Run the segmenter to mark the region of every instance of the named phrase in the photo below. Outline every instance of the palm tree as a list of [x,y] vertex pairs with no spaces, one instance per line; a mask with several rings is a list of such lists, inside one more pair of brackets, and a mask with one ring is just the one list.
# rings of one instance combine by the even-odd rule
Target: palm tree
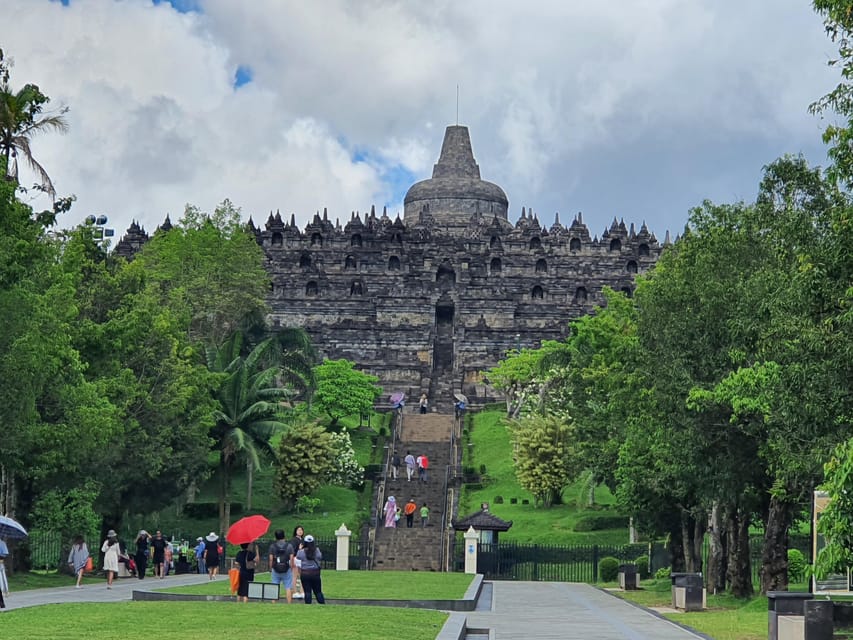
[[63,106],[53,113],[44,113],[44,107],[51,100],[42,93],[36,85],[28,84],[17,92],[13,92],[5,80],[0,87],[0,152],[6,159],[6,179],[18,183],[18,155],[22,156],[38,176],[42,189],[54,199],[55,191],[51,180],[45,169],[34,159],[30,145],[32,137],[39,133],[52,130],[63,133],[68,130],[68,124],[64,115],[69,109]]
[[239,459],[244,459],[252,470],[259,469],[261,458],[275,456],[269,440],[276,430],[285,428],[285,423],[281,421],[281,401],[291,398],[291,390],[277,385],[280,369],[279,365],[263,366],[276,346],[274,339],[268,339],[255,346],[247,356],[241,356],[243,333],[235,332],[218,348],[208,349],[208,369],[223,374],[223,381],[216,395],[220,407],[214,413],[215,423],[211,435],[219,452],[218,468],[220,479],[219,505],[220,525],[222,532],[230,525],[231,479],[233,468]]

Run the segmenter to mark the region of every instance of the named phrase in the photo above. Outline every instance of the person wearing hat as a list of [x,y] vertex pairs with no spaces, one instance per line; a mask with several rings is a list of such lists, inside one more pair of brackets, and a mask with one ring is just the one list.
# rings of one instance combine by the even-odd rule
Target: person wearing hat
[[220,559],[218,540],[218,535],[212,531],[205,539],[205,549],[202,557],[208,571],[209,579],[214,580],[218,574]]
[[119,558],[120,548],[115,530],[110,529],[107,534],[107,538],[100,549],[104,553],[103,566],[107,576],[107,588],[111,589],[114,578],[119,569]]
[[197,563],[198,573],[203,574],[207,573],[206,565],[204,560],[205,542],[203,537],[199,536],[196,540],[197,543],[194,549],[194,553]]
[[321,570],[322,553],[317,547],[313,535],[306,535],[304,539],[304,545],[297,553],[297,557],[301,562],[300,574],[304,593],[304,600],[305,604],[312,604],[312,592],[316,597],[318,604],[325,604],[325,598],[322,591]]
[[149,546],[150,542],[150,534],[142,528],[139,532],[135,541],[136,546],[136,550],[134,558],[136,564],[137,576],[140,580],[144,579],[147,569],[150,550]]

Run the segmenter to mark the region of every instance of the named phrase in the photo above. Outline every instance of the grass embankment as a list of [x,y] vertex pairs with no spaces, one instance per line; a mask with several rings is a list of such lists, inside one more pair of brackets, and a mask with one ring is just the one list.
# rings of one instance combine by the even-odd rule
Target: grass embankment
[[[323,486],[309,495],[320,500],[319,504],[311,513],[285,511],[274,491],[275,468],[266,462],[260,470],[254,473],[251,509],[232,514],[232,522],[249,513],[261,513],[271,518],[271,531],[283,528],[289,537],[294,527],[300,523],[308,533],[322,537],[331,537],[343,522],[351,531],[358,532],[360,525],[368,519],[372,494],[372,483],[367,482],[361,490],[335,486]],[[184,515],[179,499],[170,507],[141,518],[134,518],[125,525],[126,534],[131,540],[139,528],[150,530],[161,529],[167,536],[194,541],[196,537],[218,530],[218,516],[213,513],[208,517],[194,518]],[[373,414],[370,428],[360,427],[358,417],[340,420],[350,433],[357,459],[362,466],[381,462],[384,452],[379,431],[383,427],[388,432],[389,414]],[[200,486],[194,502],[213,505],[218,502],[219,480],[215,473]],[[232,479],[232,502],[243,506],[247,499],[247,475],[243,469],[236,469]],[[281,434],[276,434],[272,440],[273,448],[277,450]],[[214,469],[218,458],[212,453],[210,466]]]
[[[463,490],[459,513],[463,516],[478,510],[481,502],[488,502],[492,513],[505,520],[513,520],[513,525],[508,532],[500,534],[500,540],[527,543],[552,544],[624,544],[628,542],[627,527],[582,532],[574,530],[581,519],[603,515],[619,515],[614,506],[615,499],[605,486],[595,488],[595,504],[587,505],[588,487],[582,482],[575,482],[563,491],[563,503],[547,509],[535,506],[533,496],[518,484],[512,458],[512,446],[509,432],[504,423],[505,410],[486,410],[467,416],[467,437],[463,437],[464,466],[472,467],[479,473],[481,466],[485,466],[486,473],[482,476],[483,487]],[[502,504],[495,500],[498,495],[504,500]],[[514,497],[517,504],[511,504]]]
[[288,606],[268,603],[178,602],[129,602],[125,603],[85,603],[53,605],[15,610],[2,614],[3,637],[33,640],[132,640],[154,638],[158,640],[207,640],[212,637],[234,637],[243,640],[266,640],[270,638],[291,638],[301,640],[364,640],[383,639],[396,635],[405,635],[407,640],[434,640],[448,616],[440,611],[380,607]]
[[[446,599],[461,599],[472,582],[472,575],[453,573],[373,571],[324,571],[322,575],[323,583],[323,591],[327,598],[344,599],[421,600]],[[228,580],[219,580],[191,586],[172,587],[160,590],[169,593],[208,595],[230,595]],[[269,581],[269,574],[258,574],[255,581],[264,582]]]

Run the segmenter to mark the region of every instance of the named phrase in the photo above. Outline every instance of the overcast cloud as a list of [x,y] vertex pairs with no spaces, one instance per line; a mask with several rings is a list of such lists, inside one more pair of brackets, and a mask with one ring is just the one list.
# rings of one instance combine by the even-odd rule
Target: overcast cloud
[[460,86],[459,123],[468,125],[483,177],[505,188],[513,221],[525,205],[549,225],[558,211],[565,224],[580,210],[593,233],[601,233],[614,216],[639,225],[643,220],[658,236],[683,229],[690,208],[707,198],[720,202],[754,198],[762,166],[784,153],[803,153],[812,164],[826,164],[821,121],[807,113],[808,104],[828,91],[838,78],[826,65],[834,50],[808,0],[677,0],[466,2],[221,0],[3,0],[0,46],[14,61],[12,88],[33,81],[56,102],[69,105],[70,133],[36,138],[33,148],[61,195],[76,194],[78,202],[59,224],[72,227],[90,213],[106,213],[119,236],[135,218],[151,233],[168,213],[177,220],[187,202],[208,210],[227,197],[260,223],[274,210],[295,214],[301,226],[323,207],[345,223],[352,211],[387,205],[392,216],[402,211],[402,198],[411,182],[428,177],[437,158],[445,126],[456,121],[456,86]]

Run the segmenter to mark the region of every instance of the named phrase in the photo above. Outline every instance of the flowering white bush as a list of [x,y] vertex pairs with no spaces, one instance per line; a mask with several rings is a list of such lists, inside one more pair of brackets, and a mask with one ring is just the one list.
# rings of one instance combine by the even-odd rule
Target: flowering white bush
[[330,433],[333,442],[334,456],[331,470],[328,477],[330,483],[341,486],[357,487],[362,485],[363,481],[364,469],[357,461],[349,433]]

